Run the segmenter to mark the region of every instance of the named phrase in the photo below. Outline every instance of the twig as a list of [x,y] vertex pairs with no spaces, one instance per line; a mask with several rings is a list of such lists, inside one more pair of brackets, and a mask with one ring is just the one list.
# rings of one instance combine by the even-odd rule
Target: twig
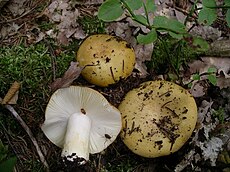
[[171,4],[166,3],[167,6],[173,8],[178,11],[183,13],[183,14],[191,17],[196,20],[198,19],[196,18],[198,18],[196,14],[190,14],[190,12],[186,10],[181,8],[174,5],[169,5]]
[[17,158],[19,159],[20,164],[23,165],[22,161],[21,161],[17,152],[14,148],[14,147],[10,141],[10,139],[8,135],[9,135],[8,131],[7,130],[4,125],[3,125],[1,121],[0,120],[0,125],[1,125],[4,131],[4,134],[8,142],[8,143],[12,149]]
[[[10,23],[15,21],[19,19],[24,17],[30,13],[35,9],[37,8],[37,4],[45,0],[41,0],[39,1],[38,1],[36,5],[24,13],[20,16],[9,20],[4,21],[0,21],[0,24]],[[37,16],[38,17],[33,17],[35,18],[40,17],[43,13],[46,8],[46,7],[45,5],[43,12],[42,10],[42,14]],[[46,3],[49,4],[50,4],[50,1],[52,0],[50,0]]]
[[4,21],[0,21],[0,24],[3,24],[13,22],[21,18],[22,18],[27,15],[31,12],[36,8],[36,6],[34,7],[21,15],[21,16],[18,17],[10,20]]
[[98,160],[99,158],[97,167],[96,172],[100,172],[102,168],[101,159],[101,154],[99,154],[99,156]]
[[53,81],[57,80],[56,79],[56,73],[57,67],[56,56],[53,48],[50,44],[46,39],[44,39],[45,43],[48,47],[48,49],[51,55],[52,66],[53,76]]
[[[30,129],[19,115],[11,105],[5,105],[6,109],[8,109],[11,113],[17,120],[21,125],[27,133],[29,136],[37,151],[39,157],[41,161],[46,169],[46,171],[49,171],[49,167],[47,161],[46,161],[44,156],[34,136],[33,135],[33,134]],[[1,97],[0,99],[0,103],[2,101]]]

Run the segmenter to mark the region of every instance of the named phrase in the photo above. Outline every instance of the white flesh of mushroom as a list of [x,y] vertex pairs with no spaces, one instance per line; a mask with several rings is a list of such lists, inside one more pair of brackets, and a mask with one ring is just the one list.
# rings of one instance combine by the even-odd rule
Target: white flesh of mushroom
[[75,113],[71,115],[68,120],[66,133],[65,137],[64,146],[62,151],[62,155],[63,157],[67,157],[67,160],[72,161],[77,158],[83,158],[85,159],[81,162],[79,163],[84,164],[88,159],[89,161],[89,140],[91,125],[91,121],[89,117],[82,113]]
[[45,120],[41,128],[49,140],[56,145],[63,149],[62,152],[62,156],[69,161],[74,161],[74,163],[76,158],[77,163],[82,164],[89,160],[89,154],[99,153],[109,146],[116,138],[119,133],[121,129],[121,116],[119,110],[113,106],[107,101],[103,95],[96,91],[90,88],[84,87],[74,86],[70,86],[70,87],[57,90],[51,97],[46,109]]

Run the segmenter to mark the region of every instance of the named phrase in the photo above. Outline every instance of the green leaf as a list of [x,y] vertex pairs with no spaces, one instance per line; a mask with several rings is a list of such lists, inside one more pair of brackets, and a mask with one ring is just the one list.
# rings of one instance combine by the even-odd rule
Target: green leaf
[[183,38],[184,35],[182,34],[176,33],[169,31],[169,35],[173,38],[175,38],[179,40]]
[[200,75],[198,74],[193,74],[192,77],[193,80],[200,80]]
[[152,13],[156,11],[156,9],[157,9],[155,4],[154,1],[155,0],[146,0],[146,4],[145,5],[148,13],[152,12]]
[[178,76],[174,73],[169,72],[168,74],[168,78],[169,76],[170,81],[174,81],[174,82],[178,80]]
[[124,1],[132,11],[136,10],[142,7],[142,5],[143,1],[141,0],[124,0]]
[[204,6],[209,8],[216,7],[216,3],[215,0],[202,0],[203,7]]
[[230,1],[229,0],[225,0],[224,2],[225,6],[230,6]]
[[8,145],[4,146],[6,145],[3,145],[2,141],[0,139],[0,162],[4,160],[7,156],[8,150]]
[[152,43],[157,40],[157,33],[155,29],[152,29],[149,33],[145,35],[141,34],[138,35],[137,38],[138,43],[143,44],[148,44]]
[[217,71],[218,70],[214,67],[209,67],[207,72],[210,74],[216,73]]
[[198,17],[198,22],[201,23],[205,24],[206,25],[210,25],[216,20],[217,16],[216,10],[215,9],[205,8],[205,7],[199,12]]
[[[226,15],[226,20],[229,28],[230,26],[230,9],[228,9]],[[229,0],[229,2],[230,2],[230,1]],[[230,6],[230,5],[229,4],[229,6]]]
[[148,25],[147,18],[142,15],[135,15],[135,20],[143,24],[144,25]]
[[188,85],[188,88],[191,88],[193,84],[191,81]]
[[101,21],[102,20],[106,22],[109,22],[114,21],[122,15],[124,11],[122,8],[122,5],[119,0],[109,0],[105,1],[99,8],[98,13],[98,17]]
[[202,51],[202,52],[206,51],[210,48],[208,42],[202,38],[200,37],[193,37],[193,45],[195,46],[197,51]]
[[184,24],[183,24],[178,21],[174,19],[168,19],[167,17],[163,16],[157,16],[154,18],[153,25],[154,27],[158,29],[163,29],[177,33],[186,33],[185,27]]
[[217,83],[217,79],[215,75],[208,75],[208,77],[207,77],[210,83],[214,85],[214,87]]
[[13,172],[14,167],[16,163],[17,159],[16,157],[13,157],[9,158],[9,159],[5,161],[0,164],[0,171],[3,172]]

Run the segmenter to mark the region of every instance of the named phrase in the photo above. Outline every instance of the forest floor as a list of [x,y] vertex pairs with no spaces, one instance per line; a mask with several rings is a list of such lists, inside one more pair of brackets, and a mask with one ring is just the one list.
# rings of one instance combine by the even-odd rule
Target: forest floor
[[[114,22],[103,22],[97,18],[97,12],[103,0],[83,0],[79,1],[69,0],[54,0],[50,1],[40,0],[31,1],[27,0],[9,0],[0,10],[0,101],[4,98],[13,83],[19,83],[14,94],[7,103],[0,106],[0,168],[9,169],[20,172],[29,171],[78,171],[113,172],[152,172],[157,171],[166,172],[195,171],[230,172],[230,57],[230,29],[221,15],[223,11],[218,11],[219,18],[210,26],[198,24],[195,15],[188,25],[191,35],[202,37],[212,48],[204,52],[199,53],[189,44],[189,40],[176,40],[161,32],[161,41],[157,41],[153,44],[138,44],[136,40],[137,34],[145,32],[144,28],[134,23],[126,15]],[[127,92],[144,82],[151,80],[162,79],[174,82],[189,90],[196,100],[198,111],[198,118],[197,125],[191,137],[179,151],[167,156],[156,158],[145,158],[134,154],[125,146],[120,137],[104,151],[90,156],[90,162],[81,167],[72,166],[68,167],[62,162],[60,149],[49,141],[40,128],[45,119],[45,110],[48,102],[53,92],[50,86],[57,78],[61,78],[68,69],[71,62],[76,61],[76,53],[81,43],[88,35],[104,33],[118,36],[124,39],[134,48],[136,55],[136,65],[132,75],[110,86],[102,88],[89,83],[80,75],[70,84],[90,87],[102,93],[110,103],[116,107],[120,104]],[[180,2],[167,0],[163,2],[156,0],[158,14],[173,17],[180,21],[187,17],[193,1],[186,1]],[[12,114],[16,112],[26,124],[22,125]],[[33,134],[29,135],[25,130],[27,126]],[[42,161],[42,156],[47,161]],[[35,139],[36,143],[31,141]]]

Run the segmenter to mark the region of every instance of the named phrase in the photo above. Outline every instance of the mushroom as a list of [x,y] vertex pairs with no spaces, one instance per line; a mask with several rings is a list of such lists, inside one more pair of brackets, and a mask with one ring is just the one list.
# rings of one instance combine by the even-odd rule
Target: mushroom
[[45,120],[41,128],[49,140],[57,146],[62,148],[62,156],[65,160],[77,162],[79,165],[84,164],[89,160],[89,153],[93,154],[98,153],[102,151],[106,148],[115,140],[121,129],[121,118],[119,110],[113,106],[107,101],[103,95],[96,91],[90,88],[77,86],[71,86],[66,88],[62,88],[56,91],[51,97],[47,106],[45,113]]
[[100,86],[105,87],[118,81],[122,78],[127,78],[132,72],[134,68],[135,62],[135,55],[134,51],[127,42],[116,36],[112,36],[104,34],[94,35],[90,36],[81,44],[77,53],[77,61],[79,62],[79,66],[86,67],[82,71],[82,76],[89,82],[96,85]]
[[151,158],[168,155],[180,149],[190,137],[195,127],[197,119],[197,107],[194,99],[188,91],[180,86],[174,83],[166,81],[148,81],[140,85],[140,87],[134,89],[127,93],[124,99],[121,103],[118,108],[120,110],[122,118],[122,126],[121,137],[126,146],[133,152],[141,156]]

